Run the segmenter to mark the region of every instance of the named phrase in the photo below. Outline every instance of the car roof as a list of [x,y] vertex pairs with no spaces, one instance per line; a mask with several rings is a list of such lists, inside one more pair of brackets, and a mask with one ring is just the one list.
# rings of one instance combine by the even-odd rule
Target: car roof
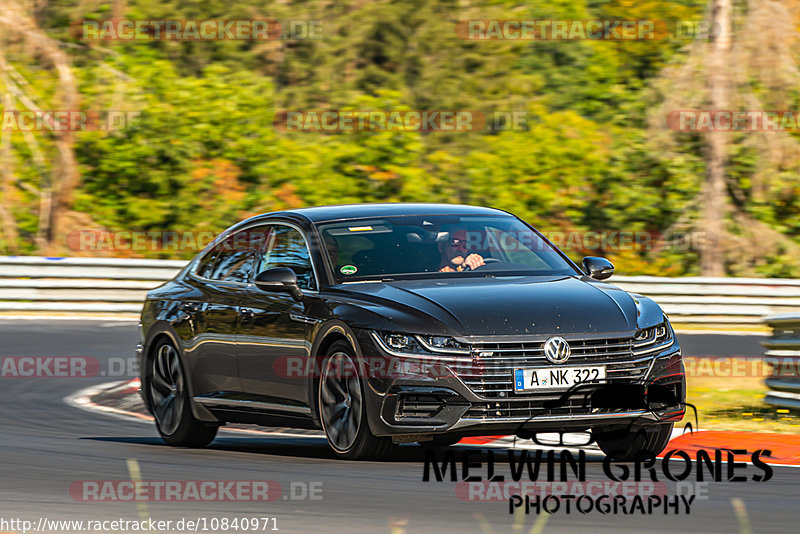
[[509,215],[508,213],[497,209],[485,207],[454,204],[430,203],[366,203],[362,204],[335,205],[293,209],[278,213],[301,215],[313,223],[319,223],[337,220],[405,215]]

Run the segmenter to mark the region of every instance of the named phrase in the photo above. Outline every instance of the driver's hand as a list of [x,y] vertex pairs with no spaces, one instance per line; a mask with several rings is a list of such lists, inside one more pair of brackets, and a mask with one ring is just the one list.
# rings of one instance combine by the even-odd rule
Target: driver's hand
[[439,272],[454,272],[454,269],[449,266],[445,266],[440,269],[439,268]]
[[472,253],[462,262],[473,270],[481,266],[485,265],[485,261],[484,261],[483,257],[476,253]]

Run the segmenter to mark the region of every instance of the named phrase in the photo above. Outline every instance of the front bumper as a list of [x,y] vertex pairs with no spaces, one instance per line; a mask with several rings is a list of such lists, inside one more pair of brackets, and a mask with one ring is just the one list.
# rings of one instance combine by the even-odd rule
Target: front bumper
[[[673,335],[671,344],[648,355],[648,361],[633,357],[642,365],[641,377],[634,379],[609,379],[608,383],[579,386],[571,392],[556,392],[550,395],[507,393],[501,390],[488,391],[476,386],[474,366],[482,364],[478,359],[462,363],[470,369],[466,372],[462,364],[445,363],[435,358],[428,360],[408,356],[400,358],[386,350],[368,331],[357,333],[363,356],[367,362],[366,406],[370,429],[375,436],[406,436],[410,439],[446,433],[465,436],[511,433],[524,435],[539,432],[581,431],[597,426],[628,424],[648,425],[681,420],[685,411],[685,375],[680,349]],[[397,360],[403,360],[403,365],[397,365]],[[375,361],[387,364],[375,366]]]

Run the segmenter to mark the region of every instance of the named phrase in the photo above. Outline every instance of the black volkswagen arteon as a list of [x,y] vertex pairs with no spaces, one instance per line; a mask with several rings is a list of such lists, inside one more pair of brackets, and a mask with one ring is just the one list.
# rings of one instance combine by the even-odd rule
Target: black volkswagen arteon
[[139,355],[142,395],[163,440],[172,445],[202,447],[212,442],[220,425],[242,423],[323,430],[334,453],[343,458],[381,457],[399,442],[446,446],[466,436],[508,434],[534,440],[539,433],[582,432],[608,455],[623,460],[663,450],[685,410],[685,375],[680,349],[668,319],[654,301],[601,281],[612,275],[614,267],[604,258],[586,257],[581,268],[532,227],[510,214],[496,209],[458,205],[394,203],[313,207],[259,215],[232,226],[201,252],[173,279],[148,293],[141,317]]

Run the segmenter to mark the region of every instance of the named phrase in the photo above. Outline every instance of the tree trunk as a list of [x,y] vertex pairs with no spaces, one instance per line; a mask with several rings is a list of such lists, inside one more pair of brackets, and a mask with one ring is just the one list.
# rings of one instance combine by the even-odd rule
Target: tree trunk
[[[701,252],[701,268],[703,276],[721,276],[725,275],[722,243],[724,239],[725,229],[726,196],[725,169],[727,154],[727,140],[726,133],[712,130],[708,135],[707,176],[703,191],[704,203],[704,230],[706,234],[705,246]],[[729,105],[729,80],[728,71],[730,67],[732,0],[712,0],[711,16],[712,20],[711,52],[709,64],[710,102],[711,110],[727,110]]]
[[[39,227],[37,239],[41,253],[54,254],[61,248],[60,240],[64,238],[66,231],[64,220],[72,206],[74,191],[79,183],[78,167],[73,150],[74,137],[72,132],[59,130],[55,134],[57,155],[53,164],[52,177],[50,191],[42,187],[41,209],[46,209],[47,213],[40,213],[40,220],[45,223]],[[78,110],[79,98],[76,81],[69,65],[69,57],[60,47],[59,43],[50,38],[23,9],[23,4],[0,0],[0,26],[4,27],[8,32],[20,34],[32,48],[34,54],[39,54],[52,64],[59,78],[58,89],[52,103],[52,109],[71,111]]]
[[[2,222],[2,234],[5,238],[7,244],[7,248],[12,254],[16,254],[18,243],[18,235],[17,224],[11,212],[11,189],[14,181],[13,166],[13,156],[11,150],[10,141],[11,131],[3,130],[0,134],[0,175],[2,179],[0,186],[0,222]],[[6,91],[3,100],[3,109],[8,110],[12,109],[12,102],[11,95]]]

